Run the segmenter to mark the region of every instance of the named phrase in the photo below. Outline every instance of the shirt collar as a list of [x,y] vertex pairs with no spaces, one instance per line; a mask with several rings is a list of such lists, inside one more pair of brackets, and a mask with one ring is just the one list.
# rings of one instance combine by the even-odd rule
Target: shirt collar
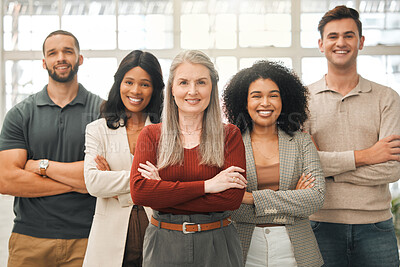
[[[348,93],[351,94],[366,93],[371,91],[372,89],[370,83],[366,82],[366,81],[360,74],[359,77],[359,81],[355,88],[354,88]],[[328,88],[327,86],[326,79],[326,75],[324,75],[324,77],[320,80],[317,82],[316,87],[318,88],[316,92],[316,94],[322,93],[323,92],[330,91],[335,92],[335,91]]]
[[[36,102],[37,106],[47,106],[45,105],[52,106],[57,106],[51,99],[48,94],[47,88],[47,84],[37,95]],[[88,92],[80,83],[77,95],[71,102],[66,105],[71,105],[79,104],[84,105],[85,103],[87,98]]]

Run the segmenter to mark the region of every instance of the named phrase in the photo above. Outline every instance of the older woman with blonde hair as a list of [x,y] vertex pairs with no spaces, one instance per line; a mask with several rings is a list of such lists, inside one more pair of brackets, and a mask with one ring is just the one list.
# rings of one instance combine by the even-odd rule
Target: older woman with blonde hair
[[149,206],[155,210],[151,222],[146,231],[144,245],[144,266],[243,266],[242,255],[239,239],[235,228],[231,223],[229,211],[237,209],[241,203],[246,185],[244,148],[239,129],[235,125],[222,123],[218,94],[218,74],[209,58],[202,52],[193,50],[183,52],[177,55],[172,63],[166,91],[161,124],[148,126],[143,129],[138,139],[136,152],[131,173],[131,192],[134,203]]

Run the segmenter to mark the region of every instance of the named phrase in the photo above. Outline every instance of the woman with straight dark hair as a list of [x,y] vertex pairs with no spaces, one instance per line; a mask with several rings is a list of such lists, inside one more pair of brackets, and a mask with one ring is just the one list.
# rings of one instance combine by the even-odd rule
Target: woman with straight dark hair
[[162,99],[162,92],[164,85],[161,68],[157,58],[150,53],[136,50],[127,55],[121,62],[117,71],[114,76],[114,83],[109,93],[108,100],[101,105],[101,119],[93,122],[86,127],[86,145],[84,165],[84,175],[88,192],[97,198],[96,208],[83,266],[105,266],[109,267],[132,266],[142,266],[142,254],[143,240],[151,210],[147,210],[148,215],[143,207],[132,202],[129,185],[130,170],[135,152],[138,135],[145,125],[160,122]]
[[241,240],[246,267],[279,266],[317,267],[322,265],[323,261],[315,238],[307,217],[322,207],[325,191],[325,182],[316,148],[308,134],[300,131],[307,117],[307,100],[308,92],[299,79],[292,71],[277,63],[266,61],[259,61],[249,68],[239,71],[229,82],[223,94],[225,110],[228,121],[238,126],[242,133],[245,147],[248,185],[241,206],[232,215]]
[[151,223],[146,231],[143,254],[144,259],[143,263],[145,267],[200,266],[237,267],[243,265],[240,243],[235,227],[231,223],[229,211],[237,209],[241,203],[246,185],[244,148],[239,129],[231,124],[223,125],[221,118],[217,85],[218,74],[208,56],[198,50],[183,51],[176,56],[171,65],[162,117],[162,124],[145,126],[138,139],[138,149],[132,166],[131,177],[131,194],[136,203],[152,207],[154,211]]

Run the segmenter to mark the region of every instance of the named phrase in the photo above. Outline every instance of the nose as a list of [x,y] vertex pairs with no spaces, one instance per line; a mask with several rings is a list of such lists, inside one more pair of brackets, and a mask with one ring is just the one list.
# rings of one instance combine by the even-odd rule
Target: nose
[[194,83],[190,83],[189,85],[188,94],[191,95],[196,95],[197,93],[197,89],[195,84]]
[[141,93],[141,89],[138,83],[134,83],[131,87],[131,92],[136,95],[139,95]]
[[340,46],[344,46],[345,44],[345,38],[343,36],[339,36],[337,41],[337,45]]
[[65,60],[65,56],[64,53],[61,52],[57,54],[57,61],[61,62]]
[[261,103],[261,105],[267,107],[269,104],[268,97],[263,97]]

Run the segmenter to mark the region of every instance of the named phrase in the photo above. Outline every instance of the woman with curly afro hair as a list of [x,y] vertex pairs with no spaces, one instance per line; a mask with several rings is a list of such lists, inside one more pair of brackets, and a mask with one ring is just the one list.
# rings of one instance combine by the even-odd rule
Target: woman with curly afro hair
[[241,240],[245,264],[247,266],[321,266],[323,262],[316,240],[311,229],[308,217],[322,207],[325,191],[324,178],[316,148],[309,135],[300,131],[307,117],[307,89],[293,72],[278,63],[266,61],[259,61],[249,68],[241,70],[229,81],[223,94],[225,114],[229,122],[236,125],[241,131],[245,146],[246,158],[247,188],[240,208],[234,212],[232,217],[235,222]]

